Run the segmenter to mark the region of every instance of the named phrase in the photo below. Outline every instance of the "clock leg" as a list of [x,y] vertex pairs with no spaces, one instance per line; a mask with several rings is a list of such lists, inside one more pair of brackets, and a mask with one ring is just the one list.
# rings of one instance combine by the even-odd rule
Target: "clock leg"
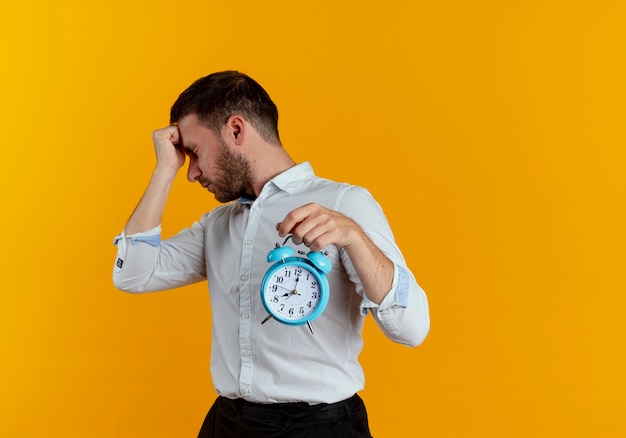
[[307,320],[307,324],[309,329],[311,332],[311,334],[315,334],[314,333],[313,327],[311,322]]
[[260,323],[263,324],[272,318],[272,315],[271,314],[267,314],[269,315]]

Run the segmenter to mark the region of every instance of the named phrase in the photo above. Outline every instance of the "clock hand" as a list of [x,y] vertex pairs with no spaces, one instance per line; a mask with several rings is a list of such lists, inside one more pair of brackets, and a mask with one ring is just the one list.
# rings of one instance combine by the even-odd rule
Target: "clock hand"
[[292,293],[287,293],[283,295],[283,297],[286,296],[288,297],[285,299],[287,299],[294,295],[301,295],[301,294],[297,292],[298,291],[294,289],[294,290],[290,292]]
[[288,291],[290,292],[292,291],[288,288],[281,286],[277,285],[277,287]]

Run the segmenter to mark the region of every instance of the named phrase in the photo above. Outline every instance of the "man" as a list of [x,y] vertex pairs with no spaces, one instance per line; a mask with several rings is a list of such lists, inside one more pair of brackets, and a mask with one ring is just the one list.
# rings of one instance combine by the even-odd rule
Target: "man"
[[[118,254],[114,270],[114,283],[120,289],[131,292],[157,291],[208,280],[212,309],[213,328],[211,374],[219,396],[203,423],[199,437],[370,437],[365,408],[357,393],[364,386],[364,375],[357,359],[363,344],[361,334],[365,316],[370,312],[383,332],[395,342],[411,346],[420,345],[430,328],[427,298],[406,265],[380,207],[365,189],[318,178],[308,163],[295,164],[281,144],[278,133],[278,111],[266,91],[250,77],[235,71],[224,71],[199,79],[180,95],[171,110],[171,125],[152,133],[157,162],[150,183],[122,232],[116,239]],[[331,298],[324,312],[315,322],[314,334],[304,327],[287,326],[273,319],[261,325],[267,314],[261,302],[260,284],[267,267],[266,254],[289,236],[298,250],[323,251],[333,264],[328,277]],[[225,204],[202,216],[201,220],[167,240],[160,240],[160,225],[165,203],[175,177],[188,156],[188,179],[213,193],[217,200]]]

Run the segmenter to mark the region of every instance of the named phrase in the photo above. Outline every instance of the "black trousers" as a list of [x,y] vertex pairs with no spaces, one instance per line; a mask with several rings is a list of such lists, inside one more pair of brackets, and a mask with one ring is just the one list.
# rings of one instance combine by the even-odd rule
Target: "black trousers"
[[197,438],[371,438],[365,406],[361,398],[356,394],[352,397],[339,403],[311,405],[304,403],[289,403],[263,404],[251,403],[241,399],[232,400],[224,397],[218,397],[206,417]]

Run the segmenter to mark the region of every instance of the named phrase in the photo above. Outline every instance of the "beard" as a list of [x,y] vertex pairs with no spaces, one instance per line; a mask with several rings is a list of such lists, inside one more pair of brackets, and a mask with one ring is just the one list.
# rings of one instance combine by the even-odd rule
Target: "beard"
[[223,139],[220,139],[218,154],[216,161],[216,165],[219,170],[219,174],[214,183],[212,183],[215,198],[218,202],[225,203],[241,198],[243,196],[251,196],[246,192],[250,187],[251,175],[250,166],[248,161],[243,155],[232,152],[225,143]]

